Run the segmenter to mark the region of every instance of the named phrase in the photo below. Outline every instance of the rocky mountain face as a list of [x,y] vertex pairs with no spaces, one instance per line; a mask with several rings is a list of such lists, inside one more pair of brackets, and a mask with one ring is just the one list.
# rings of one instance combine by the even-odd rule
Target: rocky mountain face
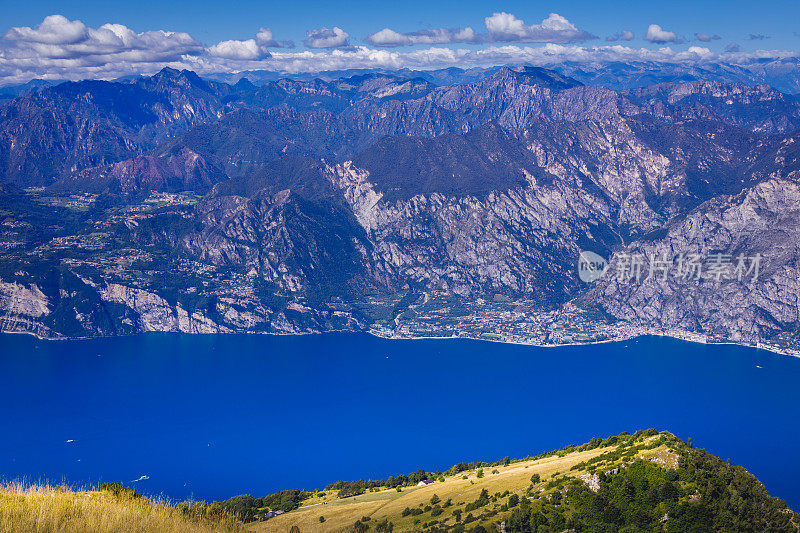
[[[432,79],[375,73],[325,80],[270,80],[259,86],[244,80],[232,85],[170,70],[134,81],[65,83],[17,97],[0,109],[0,328],[54,336],[87,336],[152,331],[219,332],[296,332],[395,326],[409,303],[425,294],[447,294],[461,302],[523,299],[542,313],[570,303],[617,323],[700,332],[743,342],[793,335],[798,322],[797,205],[800,102],[769,87],[710,81],[672,82],[619,91],[588,85],[553,71],[531,68],[500,68],[464,83],[442,84],[456,73]],[[636,281],[615,274],[621,257],[675,257],[685,254],[761,257],[762,266],[756,280],[653,276]],[[582,249],[612,258],[610,273],[591,285],[580,281],[576,265]]]
[[[682,219],[667,225],[663,234],[652,240],[643,240],[631,243],[625,252],[649,258],[675,258],[683,254],[688,262],[692,254],[702,257],[720,258],[725,268],[711,271],[712,264],[704,263],[705,271],[689,270],[681,276],[674,271],[662,276],[662,270],[652,277],[633,284],[627,275],[621,278],[613,275],[602,278],[586,297],[600,303],[610,314],[633,323],[662,325],[665,329],[700,331],[736,341],[759,339],[795,332],[798,324],[798,302],[800,271],[800,235],[797,230],[800,217],[800,184],[795,173],[790,179],[769,178],[734,195],[723,195],[708,201]],[[740,257],[745,259],[743,276],[739,277],[735,272]],[[755,256],[761,257],[757,273],[751,270]]]

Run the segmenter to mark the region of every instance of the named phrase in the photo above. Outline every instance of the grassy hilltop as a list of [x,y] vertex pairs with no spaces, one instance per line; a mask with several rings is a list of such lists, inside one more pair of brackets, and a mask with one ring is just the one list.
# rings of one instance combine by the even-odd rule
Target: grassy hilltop
[[[609,437],[519,460],[460,463],[444,472],[416,472],[380,480],[339,481],[319,491],[287,490],[259,498],[243,495],[221,502],[171,504],[155,502],[117,484],[106,484],[98,491],[81,492],[40,487],[0,486],[0,533],[57,532],[69,533],[156,532],[214,533],[248,531],[253,533],[368,532],[492,532],[496,531],[541,533],[566,531],[623,532],[799,532],[800,517],[781,500],[770,496],[764,486],[751,474],[667,433],[651,430]],[[418,484],[422,480],[434,480],[429,484]]]
[[354,487],[343,484],[309,498],[298,509],[250,526],[251,531],[260,533],[289,532],[296,526],[300,532],[367,531],[496,532],[504,522],[507,532],[618,531],[634,532],[655,531],[683,532],[798,531],[798,516],[782,500],[769,496],[763,485],[742,467],[734,466],[667,433],[651,430],[602,439],[525,460],[473,465],[461,472],[458,465],[429,485],[394,488],[372,487],[349,497]]

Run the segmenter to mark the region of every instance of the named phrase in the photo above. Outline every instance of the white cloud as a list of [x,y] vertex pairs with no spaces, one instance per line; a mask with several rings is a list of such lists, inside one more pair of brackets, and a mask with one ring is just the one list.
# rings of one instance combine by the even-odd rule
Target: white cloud
[[377,46],[383,46],[392,47],[413,44],[408,36],[395,31],[389,28],[385,28],[375,33],[370,35],[366,39],[368,43]]
[[710,49],[704,47],[694,46],[690,46],[688,49],[688,53],[694,54],[702,58],[710,58],[714,56]]
[[219,58],[239,60],[255,60],[267,58],[271,55],[265,47],[260,46],[256,39],[242,40],[229,40],[221,42],[206,49],[210,55]]
[[61,44],[71,44],[84,41],[88,38],[88,29],[81,21],[71,21],[61,15],[50,15],[45,18],[39,26],[35,29],[28,27],[13,27],[5,33],[4,38],[8,40],[58,45]]
[[648,27],[645,39],[648,41],[655,43],[670,43],[668,42],[676,43],[680,42],[676,34],[673,32],[665,30],[658,24],[652,24]]
[[273,33],[271,29],[262,27],[256,34],[256,40],[260,45],[268,47],[283,47],[284,45],[274,39]]
[[[442,68],[453,66],[464,67],[512,64],[528,64],[547,67],[557,66],[567,61],[579,63],[642,62],[692,64],[714,61],[724,61],[744,64],[764,58],[799,57],[796,52],[762,51],[758,54],[716,54],[703,47],[692,47],[684,52],[665,47],[654,50],[647,48],[636,48],[618,44],[607,46],[586,47],[582,45],[549,43],[541,46],[528,46],[516,44],[495,45],[476,49],[440,47],[436,46],[410,51],[378,49],[363,46],[348,50],[291,52],[275,51],[270,59],[240,66],[241,69],[255,69],[260,68],[288,73],[313,72],[353,68],[418,69]],[[220,67],[206,64],[197,68],[209,68],[211,72]]]
[[481,37],[470,27],[460,28],[456,30],[453,30],[453,38],[452,42],[475,43],[480,42]]
[[[415,33],[416,43],[424,48],[400,51],[384,48],[392,42],[405,42],[410,35],[384,30],[374,35],[375,45],[297,51],[288,49],[290,42],[276,41],[271,30],[263,27],[252,39],[223,41],[206,48],[188,34],[158,30],[138,33],[121,24],[105,24],[97,28],[85,27],[81,22],[47,18],[53,20],[36,28],[12,28],[0,40],[0,85],[26,82],[33,78],[62,79],[111,79],[128,75],[151,74],[165,67],[194,70],[200,74],[227,73],[261,69],[285,73],[312,72],[353,68],[418,69],[483,66],[526,63],[546,67],[570,62],[602,64],[606,62],[640,62],[695,64],[718,61],[745,65],[758,61],[800,56],[796,51],[760,50],[745,53],[732,46],[724,53],[715,53],[704,47],[695,46],[683,51],[664,46],[657,49],[631,47],[618,43],[601,46],[588,46],[571,43],[550,43],[534,46],[510,43],[473,47],[435,46],[440,43],[465,42],[475,42],[489,37],[489,33],[477,34],[470,29],[436,30]],[[514,38],[530,37],[530,28],[514,17],[492,18],[494,34]],[[547,31],[564,31],[572,24],[556,21],[551,15]],[[332,39],[326,44],[335,44],[338,34],[332,29]]]
[[486,27],[493,42],[536,42],[565,43],[585,41],[596,37],[584,31],[580,30],[561,15],[552,13],[538,25],[526,25],[523,21],[512,14],[504,12],[498,12],[485,19]]
[[45,18],[36,29],[28,27],[15,27],[6,32],[0,43],[3,58],[13,60],[19,63],[45,66],[49,63],[60,61],[66,67],[66,61],[72,61],[71,66],[76,67],[97,65],[116,61],[145,62],[162,62],[179,60],[182,56],[202,53],[202,45],[187,33],[156,30],[137,33],[120,24],[105,24],[95,29],[86,27],[81,21],[71,21],[60,15],[53,15]]
[[307,37],[304,41],[305,46],[311,48],[350,48],[348,40],[349,34],[338,27],[328,28],[324,27],[314,30],[310,30],[306,32]]
[[389,28],[385,28],[367,37],[366,41],[373,46],[386,47],[456,43],[477,43],[483,41],[485,36],[481,36],[470,27],[465,27],[467,28],[423,30],[407,33],[399,33]]
[[223,59],[238,60],[258,60],[270,57],[269,48],[293,47],[295,45],[290,41],[275,41],[272,29],[261,27],[254,38],[243,40],[226,40],[206,48],[206,52],[211,56]]
[[634,35],[633,31],[629,30],[623,30],[613,35],[606,37],[606,41],[611,42],[620,41],[630,41],[634,39]]
[[705,42],[709,42],[713,40],[718,40],[722,38],[718,35],[710,35],[702,33],[695,33],[695,37],[698,41]]
[[486,33],[479,33],[470,27],[450,29],[444,28],[403,33],[387,28],[382,29],[366,38],[367,43],[374,46],[385,47],[458,43],[511,42],[536,42],[567,43],[584,41],[597,38],[587,32],[580,30],[561,15],[552,13],[539,25],[527,25],[513,14],[503,12],[499,12],[485,18]]

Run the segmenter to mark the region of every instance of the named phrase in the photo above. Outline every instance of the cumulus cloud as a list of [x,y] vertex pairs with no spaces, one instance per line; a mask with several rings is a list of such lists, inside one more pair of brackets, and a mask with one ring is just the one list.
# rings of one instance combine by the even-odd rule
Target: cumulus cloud
[[736,53],[740,52],[740,47],[737,43],[731,43],[726,46],[725,51],[731,53]]
[[270,28],[261,27],[256,34],[256,41],[262,46],[276,48],[294,48],[294,42],[290,40],[284,41],[276,41]]
[[709,42],[713,40],[718,40],[722,38],[718,35],[710,35],[702,33],[695,33],[695,37],[698,41],[705,42]]
[[290,48],[295,45],[290,41],[275,41],[271,28],[262,28],[256,33],[255,38],[244,40],[230,40],[222,41],[207,48],[206,51],[210,56],[223,59],[238,60],[258,60],[270,57],[269,48],[281,48],[286,47]]
[[97,28],[89,28],[80,21],[71,21],[60,15],[52,15],[45,18],[36,28],[24,27],[14,27],[7,31],[0,40],[0,66],[13,64],[21,68],[48,70],[91,68],[110,63],[130,64],[178,61],[187,56],[200,54],[203,50],[202,45],[187,33],[156,30],[138,33],[121,24],[105,24]]
[[634,39],[634,35],[633,31],[629,30],[622,30],[622,31],[606,37],[606,42],[626,41],[630,41]]
[[497,42],[529,42],[562,43],[580,42],[593,39],[597,37],[585,31],[580,30],[561,15],[552,12],[541,24],[527,25],[520,19],[513,15],[505,12],[498,12],[485,19],[485,24],[492,41]]
[[700,58],[712,58],[714,55],[711,50],[705,47],[693,46],[689,46],[687,53],[694,54]]
[[36,29],[28,27],[13,27],[5,33],[4,38],[8,40],[56,45],[77,43],[85,40],[89,37],[88,33],[88,29],[81,21],[71,21],[61,15],[50,15],[45,18]]
[[374,46],[385,47],[458,43],[520,42],[563,43],[580,42],[597,38],[593,35],[579,29],[565,18],[553,12],[540,24],[527,25],[513,14],[498,11],[485,19],[486,32],[480,33],[470,27],[450,29],[444,28],[403,33],[387,28],[382,29],[366,38],[367,43]]
[[32,78],[71,79],[92,78],[108,78],[154,72],[166,66],[177,68],[192,68],[223,62],[232,66],[244,62],[264,61],[270,57],[269,48],[284,48],[293,47],[292,41],[276,41],[270,28],[261,28],[253,38],[245,40],[228,40],[206,47],[187,33],[159,30],[136,32],[122,24],[104,24],[97,28],[89,27],[79,20],[70,20],[60,14],[46,17],[37,27],[12,27],[0,36],[0,83],[24,82]]
[[338,27],[328,28],[324,27],[318,29],[310,30],[306,32],[307,37],[304,41],[305,46],[309,48],[348,48],[351,46],[348,40],[349,34]]
[[[157,30],[138,33],[120,24],[105,24],[97,28],[88,28],[78,21],[49,17],[35,28],[13,28],[0,36],[0,85],[23,83],[33,78],[60,79],[112,79],[128,75],[151,74],[165,67],[193,70],[202,75],[240,72],[246,70],[267,70],[283,73],[314,72],[354,68],[421,69],[519,64],[553,67],[568,62],[602,64],[609,62],[647,62],[685,64],[700,64],[717,61],[743,65],[759,61],[800,57],[799,53],[774,50],[741,51],[732,43],[724,53],[715,53],[702,46],[693,46],[686,50],[675,50],[669,47],[641,48],[615,43],[599,46],[588,46],[576,43],[546,43],[534,46],[517,43],[488,44],[481,47],[435,46],[442,43],[475,42],[490,38],[490,33],[477,34],[468,28],[444,31],[434,30],[412,34],[394,34],[389,30],[374,38],[376,43],[371,46],[330,47],[297,51],[288,49],[291,42],[276,41],[270,29],[262,28],[252,39],[224,41],[205,48],[188,34]],[[495,36],[516,35],[515,39],[530,38],[530,27],[507,18],[504,23],[493,27]],[[393,50],[386,48],[393,42],[404,43],[413,36],[416,44],[429,46],[408,50]],[[341,44],[342,37],[333,28],[327,38],[326,45]],[[563,25],[556,28],[547,31],[564,31]]]
[[239,60],[255,60],[270,57],[270,55],[266,48],[259,45],[256,39],[250,39],[246,40],[231,40],[223,41],[206,49],[211,56],[221,58]]
[[399,33],[389,28],[385,28],[367,37],[366,42],[374,46],[387,47],[457,43],[478,43],[483,41],[484,37],[477,33],[470,27],[465,27],[467,28],[423,30],[407,33]]
[[664,30],[659,24],[650,24],[646,33],[645,39],[653,43],[680,43],[682,42],[673,31]]

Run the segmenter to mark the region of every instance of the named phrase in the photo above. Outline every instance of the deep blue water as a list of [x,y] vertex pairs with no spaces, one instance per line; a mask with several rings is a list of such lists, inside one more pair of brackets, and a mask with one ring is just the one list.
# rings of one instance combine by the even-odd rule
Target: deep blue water
[[800,360],[736,346],[707,346],[660,338],[580,347],[540,348],[461,340],[388,341],[356,333],[309,336],[196,336],[153,334],[122,338],[73,341],[41,341],[29,336],[0,334],[0,477],[87,484],[105,481],[133,482],[139,491],[176,498],[221,499],[240,493],[262,494],[284,488],[315,488],[340,479],[387,476],[422,469],[445,469],[459,461],[525,456],[602,436],[652,427],[668,430],[754,472],[774,494],[800,509],[800,426],[796,420],[800,406]]

